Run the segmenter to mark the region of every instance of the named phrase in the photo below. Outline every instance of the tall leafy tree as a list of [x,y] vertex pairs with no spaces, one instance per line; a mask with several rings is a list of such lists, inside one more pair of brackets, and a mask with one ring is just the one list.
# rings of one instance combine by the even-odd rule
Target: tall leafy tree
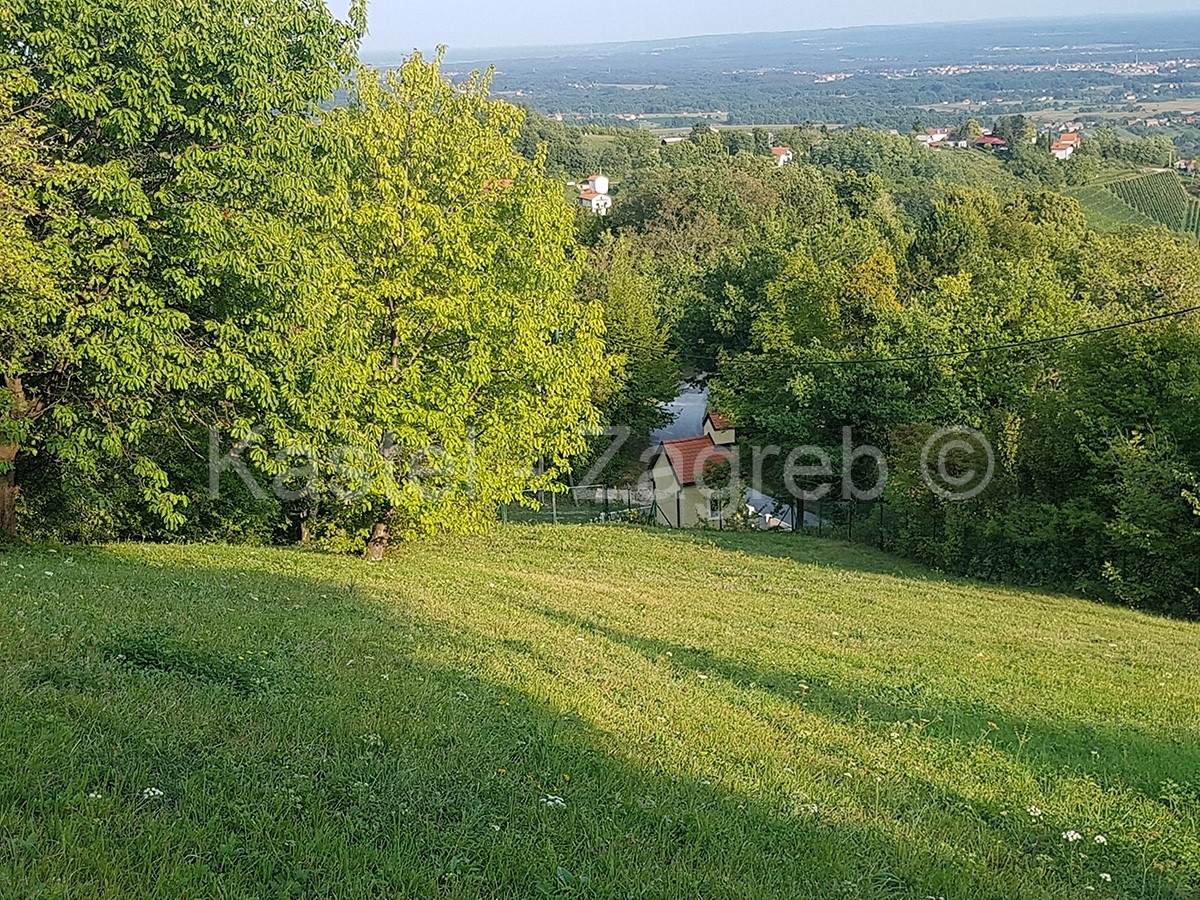
[[517,151],[523,112],[507,103],[490,99],[486,75],[452,85],[441,71],[440,58],[427,62],[417,55],[395,73],[360,72],[349,106],[324,115],[325,138],[339,162],[340,217],[335,231],[354,269],[324,357],[331,362],[314,369],[314,381],[340,400],[329,415],[326,440],[380,451],[363,455],[355,495],[340,505],[341,512],[370,529],[369,556],[380,557],[393,535],[421,534],[433,529],[462,530],[493,516],[498,504],[519,501],[526,492],[550,486],[597,420],[591,397],[602,366],[602,306],[578,300],[574,291],[582,260],[574,236],[574,212],[563,200],[561,185],[546,178],[544,156],[530,161]]
[[209,426],[237,434],[255,422],[288,420],[291,394],[303,390],[281,367],[308,334],[322,333],[338,256],[320,224],[328,218],[326,201],[317,191],[314,114],[351,67],[364,18],[363,4],[354,0],[350,24],[336,20],[320,0],[13,0],[0,8],[0,69],[6,101],[0,107],[0,131],[9,149],[29,164],[8,173],[3,224],[7,246],[38,261],[23,284],[6,273],[0,284],[0,404],[6,417],[0,438],[0,525],[15,529],[15,485],[30,454],[50,455],[72,482],[97,484],[103,476],[132,480],[147,505],[167,524],[179,524],[190,494],[169,478],[170,460],[184,447],[200,452],[198,437]]

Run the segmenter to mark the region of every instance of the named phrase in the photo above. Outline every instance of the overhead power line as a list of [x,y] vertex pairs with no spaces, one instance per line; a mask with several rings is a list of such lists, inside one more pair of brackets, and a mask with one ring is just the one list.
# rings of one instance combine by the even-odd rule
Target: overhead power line
[[1064,341],[1079,337],[1092,335],[1150,323],[1181,316],[1200,311],[1199,305],[1134,320],[1086,329],[1064,334],[987,346],[925,354],[885,357],[835,360],[837,359],[809,361],[808,365],[864,365],[949,358],[987,352],[1015,349]]

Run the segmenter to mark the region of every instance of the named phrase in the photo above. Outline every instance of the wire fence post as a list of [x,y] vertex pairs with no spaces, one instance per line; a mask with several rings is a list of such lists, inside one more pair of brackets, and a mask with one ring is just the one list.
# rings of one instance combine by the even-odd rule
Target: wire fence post
[[885,549],[885,517],[886,501],[881,499],[879,503],[880,516],[879,517],[880,528],[879,539],[879,547],[881,550]]

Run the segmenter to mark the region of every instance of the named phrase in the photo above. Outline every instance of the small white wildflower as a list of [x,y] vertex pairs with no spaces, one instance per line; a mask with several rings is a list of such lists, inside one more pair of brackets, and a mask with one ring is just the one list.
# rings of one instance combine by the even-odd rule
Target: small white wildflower
[[1079,841],[1083,836],[1075,830],[1069,830],[1062,833],[1062,838],[1066,841],[1072,843]]
[[375,733],[363,734],[361,739],[364,744],[369,747],[380,747],[383,743],[381,736]]
[[1105,882],[1112,882],[1112,877],[1110,873],[1105,872],[1099,874],[1099,878]]
[[1101,845],[1105,845],[1108,843],[1106,837],[1101,834],[1097,834],[1094,839],[1095,843]]
[[566,801],[560,796],[553,794],[546,794],[540,801],[543,805],[549,808],[566,808]]
[[1035,805],[1030,805],[1027,810],[1030,816],[1035,819],[1042,818],[1044,815],[1044,811]]
[[146,787],[141,793],[142,800],[154,800],[161,799],[164,795],[164,791],[156,787]]
[[102,794],[98,791],[90,791],[87,796],[89,800],[97,800],[102,799]]

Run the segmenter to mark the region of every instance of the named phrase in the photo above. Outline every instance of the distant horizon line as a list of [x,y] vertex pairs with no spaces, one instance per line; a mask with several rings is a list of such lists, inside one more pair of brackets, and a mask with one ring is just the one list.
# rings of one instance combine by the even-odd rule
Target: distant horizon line
[[447,57],[452,61],[463,54],[502,51],[563,50],[657,43],[667,41],[686,41],[718,38],[772,36],[795,34],[816,34],[871,29],[902,28],[939,28],[1001,24],[1009,25],[1022,23],[1073,22],[1104,20],[1144,20],[1165,17],[1189,17],[1200,18],[1200,10],[1157,9],[1134,12],[1108,12],[1055,16],[1023,16],[956,20],[866,23],[803,29],[788,29],[772,31],[719,32],[640,38],[616,39],[593,42],[543,43],[466,46],[456,49],[446,42],[420,47],[414,46],[404,50],[396,48],[360,51],[360,59],[375,56],[394,56],[402,58],[415,52],[430,53],[440,46],[447,46]]

